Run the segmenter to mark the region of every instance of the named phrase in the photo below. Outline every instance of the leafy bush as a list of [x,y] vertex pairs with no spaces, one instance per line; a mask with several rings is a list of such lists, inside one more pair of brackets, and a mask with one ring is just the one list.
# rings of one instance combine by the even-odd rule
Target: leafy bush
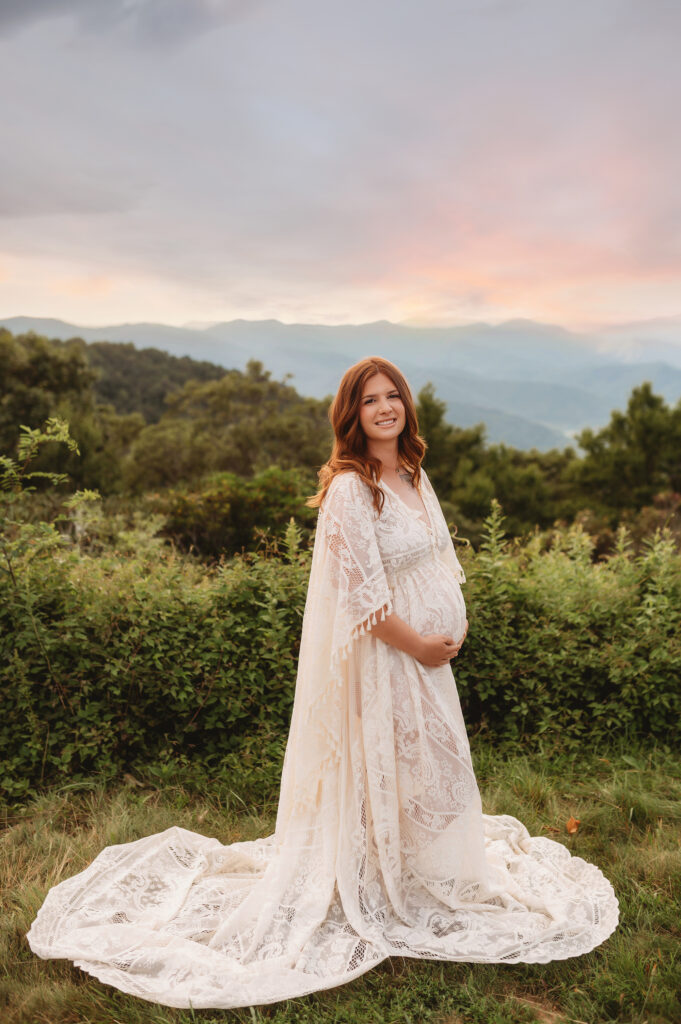
[[[213,764],[237,751],[241,760],[261,754],[264,745],[285,739],[290,714],[307,574],[307,554],[298,552],[299,533],[293,524],[288,530],[285,556],[276,559],[260,555],[244,556],[212,573],[197,570],[173,554],[124,559],[109,555],[94,560],[75,553],[22,563],[19,591],[2,578],[0,625],[4,683],[0,697],[0,739],[4,789],[17,796],[37,783],[99,771],[107,773],[182,754]],[[30,607],[22,598],[31,593]]]
[[246,373],[229,369],[219,380],[199,382],[190,380],[178,391],[167,397],[167,409],[159,421],[144,428],[136,439],[123,463],[123,476],[128,493],[141,493],[150,489],[182,486],[199,480],[209,473],[228,472],[249,477],[274,465],[289,469],[301,465],[315,470],[325,461],[330,447],[331,431],[328,415],[328,402],[300,395],[290,384],[273,380],[260,361],[252,359],[247,362]]
[[257,546],[259,535],[280,532],[293,516],[304,526],[304,536],[308,537],[316,519],[316,511],[305,506],[304,499],[316,489],[314,476],[308,471],[273,466],[250,479],[231,473],[216,474],[200,488],[189,491],[177,491],[161,498],[159,506],[165,512],[166,518],[160,534],[173,540],[180,549],[215,558],[223,554],[252,549]]
[[[0,572],[0,773],[2,788],[16,801],[43,784],[98,772],[108,776],[146,764],[190,760],[220,774],[232,769],[237,790],[272,794],[278,784],[294,694],[297,657],[311,554],[294,522],[289,523],[282,544],[209,568],[163,547],[149,537],[127,538],[125,555],[109,549],[94,557],[52,532],[41,539],[39,525],[19,545],[17,527],[6,529],[2,545],[14,544],[10,572]],[[623,530],[612,558],[593,564],[591,539],[578,526],[555,534],[551,550],[544,551],[539,536],[524,546],[504,540],[500,507],[494,504],[479,553],[463,555],[470,634],[453,666],[469,730],[483,730],[500,740],[531,746],[548,736],[567,750],[629,737],[677,743],[681,709],[681,559],[669,537],[659,531],[640,554],[634,554]]]
[[548,732],[561,744],[601,743],[620,737],[649,737],[678,742],[678,725],[681,715],[681,558],[668,531],[658,531],[643,543],[641,554],[634,554],[626,529],[619,529],[614,555],[594,564],[592,560],[593,539],[578,526],[555,532],[553,547],[545,553],[539,535],[523,545],[504,542],[500,506],[495,502],[486,523],[485,541],[467,569],[468,583],[465,590],[471,632],[453,666],[468,725],[478,725],[499,737],[529,743]]

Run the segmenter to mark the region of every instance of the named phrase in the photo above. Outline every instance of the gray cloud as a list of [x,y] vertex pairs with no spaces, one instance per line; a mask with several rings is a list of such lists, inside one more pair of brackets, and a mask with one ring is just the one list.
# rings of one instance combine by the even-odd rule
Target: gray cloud
[[76,7],[84,7],[88,0],[3,0],[0,4],[0,28],[11,28],[37,20],[51,13],[56,14],[68,13]]
[[67,178],[52,178],[48,183],[41,176],[21,174],[6,177],[0,190],[0,218],[17,219],[59,215],[89,215],[120,213],[131,210],[135,204],[135,197],[128,194],[124,188],[111,182],[99,184],[86,178],[80,181],[73,173]]
[[247,16],[263,0],[3,0],[0,4],[0,31],[11,31],[37,21],[68,16],[72,17],[81,31],[94,34],[114,31],[124,38],[155,45],[185,39]]
[[0,96],[5,154],[2,181],[3,249],[28,255],[33,251],[86,263],[94,250],[113,272],[139,270],[221,295],[283,297],[292,304],[326,290],[384,293],[431,288],[433,308],[457,292],[467,304],[487,301],[501,281],[509,293],[523,274],[542,282],[552,273],[582,279],[609,265],[615,273],[679,272],[681,140],[673,129],[681,102],[681,72],[676,54],[681,8],[667,0],[575,0],[546,4],[544,0],[423,0],[418,5],[385,0],[327,5],[314,0],[250,3],[75,1],[0,5],[0,25],[22,29],[0,43],[4,80],[14,83],[14,96]]

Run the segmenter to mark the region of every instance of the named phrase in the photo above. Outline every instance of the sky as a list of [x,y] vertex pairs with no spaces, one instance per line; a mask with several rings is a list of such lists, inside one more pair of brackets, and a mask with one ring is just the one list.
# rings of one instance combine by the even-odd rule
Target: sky
[[526,317],[576,328],[681,315],[681,59],[681,3],[674,0],[135,0],[1,0],[0,316],[54,316],[86,327],[142,320],[182,325],[242,318],[337,324],[387,320],[439,325]]

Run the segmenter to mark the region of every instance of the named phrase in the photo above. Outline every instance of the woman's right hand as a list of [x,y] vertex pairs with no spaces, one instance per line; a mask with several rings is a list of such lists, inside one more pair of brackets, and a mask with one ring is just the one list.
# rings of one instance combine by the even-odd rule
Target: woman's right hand
[[459,647],[450,636],[434,633],[421,637],[421,649],[416,659],[428,667],[438,667],[446,664],[458,654]]

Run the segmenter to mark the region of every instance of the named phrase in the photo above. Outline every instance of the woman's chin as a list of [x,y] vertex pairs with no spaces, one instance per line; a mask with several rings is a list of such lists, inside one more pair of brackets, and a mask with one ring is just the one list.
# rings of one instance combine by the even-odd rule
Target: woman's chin
[[372,433],[367,435],[373,440],[395,440],[399,437],[400,431],[394,427],[388,430],[382,430],[378,428]]

